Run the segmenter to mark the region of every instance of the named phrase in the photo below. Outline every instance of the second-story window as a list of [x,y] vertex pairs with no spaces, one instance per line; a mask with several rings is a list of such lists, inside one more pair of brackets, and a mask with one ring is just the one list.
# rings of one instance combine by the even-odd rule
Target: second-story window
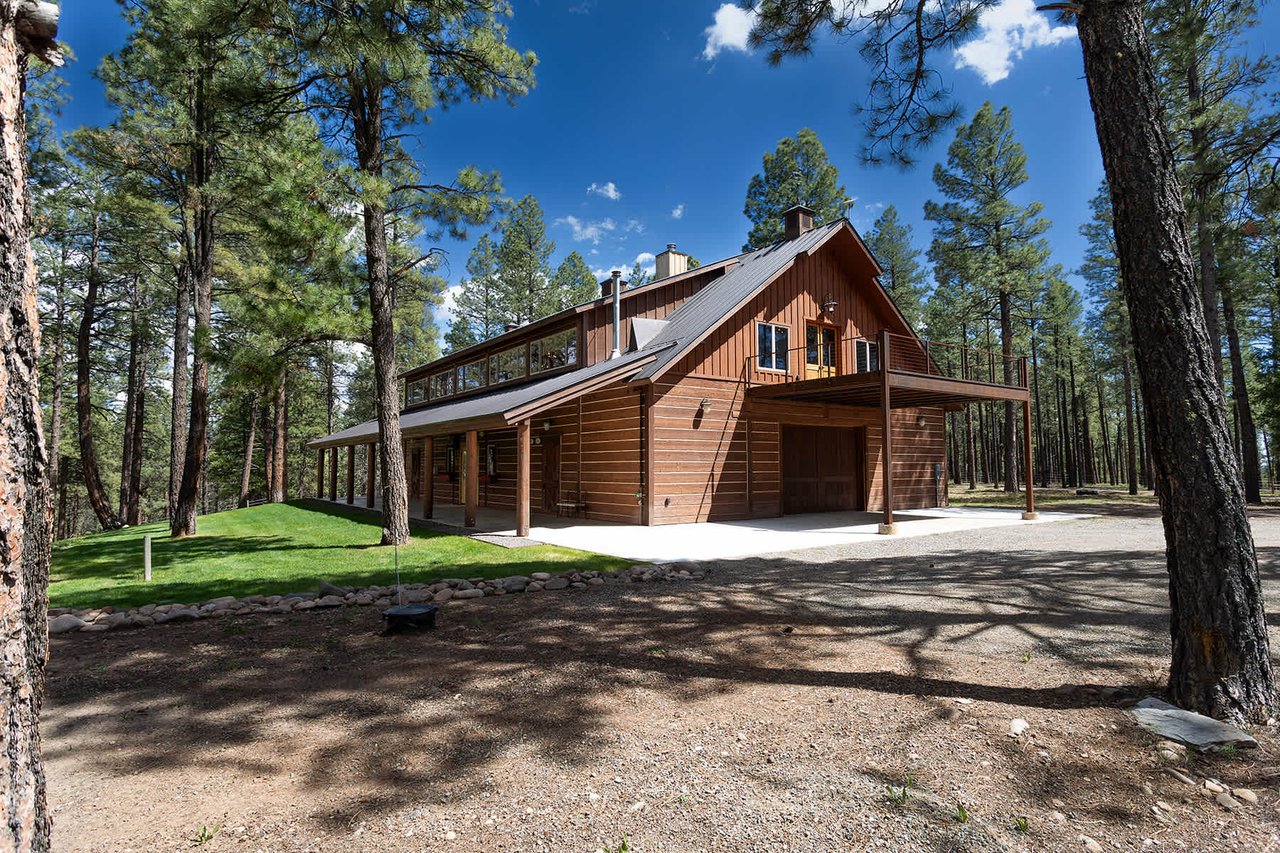
[[457,367],[458,379],[457,388],[458,392],[476,389],[485,386],[485,360],[479,360]]
[[552,334],[533,342],[530,347],[530,373],[536,373],[552,370],[577,363],[577,333],[575,329],[570,329]]
[[789,330],[787,326],[763,322],[758,324],[757,363],[759,368],[769,370],[788,371]]
[[430,392],[430,397],[434,400],[449,396],[454,393],[454,383],[455,375],[453,370],[436,373],[431,377]]
[[878,355],[878,345],[874,342],[863,340],[855,341],[856,367],[857,372],[872,372],[879,370]]
[[406,398],[406,405],[411,406],[424,401],[427,396],[427,379],[423,378],[407,383]]
[[525,378],[528,372],[526,347],[521,345],[500,352],[491,356],[489,360],[490,374],[490,384],[496,384]]

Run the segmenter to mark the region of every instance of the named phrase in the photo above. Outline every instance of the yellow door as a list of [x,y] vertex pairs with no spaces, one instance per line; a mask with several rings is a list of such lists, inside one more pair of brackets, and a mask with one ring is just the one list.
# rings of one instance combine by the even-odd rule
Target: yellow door
[[824,378],[838,375],[836,328],[815,322],[806,323],[806,379]]

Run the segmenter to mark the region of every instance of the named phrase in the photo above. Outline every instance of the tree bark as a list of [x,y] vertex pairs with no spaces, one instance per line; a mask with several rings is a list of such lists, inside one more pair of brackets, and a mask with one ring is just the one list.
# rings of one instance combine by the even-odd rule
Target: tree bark
[[248,428],[245,441],[240,488],[237,506],[243,508],[248,506],[251,482],[252,466],[256,440],[256,429],[259,411],[259,393],[254,391],[251,398],[248,420]]
[[[1004,405],[1004,414],[1002,426],[1003,438],[1003,446],[1004,492],[1011,493],[1018,490],[1017,439],[1014,401],[1006,401]],[[1014,385],[1013,334],[1010,293],[1002,286],[999,297],[1001,349],[1002,361],[1002,381],[1007,386]],[[1024,477],[1030,479],[1030,472],[1025,472]]]
[[1180,186],[1160,104],[1141,3],[1131,0],[1088,0],[1077,17],[1086,76],[1112,201],[1121,276],[1137,355],[1156,489],[1161,505],[1167,545],[1173,653],[1169,687],[1172,700],[1181,707],[1228,719],[1266,719],[1276,702],[1263,601],[1239,468],[1231,450],[1225,399],[1215,374],[1215,350],[1205,325],[1204,306],[1196,282]]
[[1103,444],[1104,465],[1108,483],[1113,486],[1117,485],[1117,478],[1107,422],[1105,408],[1105,399],[1102,378],[1100,372],[1095,375],[1096,392],[1099,404],[1098,417]]
[[1227,336],[1232,380],[1232,395],[1236,406],[1241,460],[1246,502],[1261,503],[1261,476],[1257,430],[1251,407],[1231,286],[1222,286],[1220,290],[1222,301],[1222,315]]
[[[400,400],[395,357],[394,294],[388,271],[385,206],[377,197],[377,189],[367,188],[361,195],[364,229],[366,262],[371,318],[371,341],[375,378],[377,418],[379,422],[383,512],[382,545],[403,545],[409,541],[407,487],[399,417]],[[361,67],[352,90],[351,112],[359,171],[377,182],[382,178],[384,153],[382,87],[376,80],[377,70]]]
[[65,272],[70,259],[70,247],[64,240],[55,285],[55,305],[52,370],[53,374],[51,383],[49,457],[49,483],[58,485],[60,510],[56,523],[51,527],[53,541],[59,538],[65,527],[65,469],[60,451],[63,427],[65,368],[65,327],[66,321]]
[[112,508],[100,476],[93,426],[93,410],[90,380],[92,337],[100,285],[99,253],[100,247],[99,215],[95,214],[92,220],[86,289],[83,302],[83,311],[77,339],[77,415],[82,474],[90,504],[102,528],[110,530],[122,528],[123,522]]
[[176,269],[175,315],[173,335],[172,397],[171,404],[169,481],[167,493],[168,519],[176,517],[185,457],[187,433],[186,424],[189,389],[188,357],[189,353],[191,278],[189,265],[184,259]]
[[1125,418],[1127,466],[1127,476],[1130,495],[1138,495],[1138,458],[1135,437],[1135,417],[1133,395],[1132,371],[1130,349],[1127,332],[1122,332],[1121,349],[1121,363],[1125,400]]
[[204,486],[207,452],[207,431],[209,407],[209,358],[212,346],[212,301],[216,206],[208,190],[214,167],[213,132],[213,111],[208,90],[212,73],[209,59],[205,57],[195,76],[192,110],[196,132],[192,152],[194,270],[193,281],[194,333],[190,397],[190,414],[185,453],[176,509],[170,520],[171,537],[182,537],[196,534],[198,504],[208,507]]
[[30,246],[30,214],[25,157],[26,139],[23,106],[26,59],[14,28],[19,6],[15,0],[0,0],[0,345],[0,569],[5,593],[0,598],[0,641],[4,664],[0,671],[0,797],[4,804],[4,820],[0,830],[0,850],[47,851],[50,847],[50,824],[39,729],[47,654],[47,592],[49,552],[50,498],[46,474],[47,458],[39,397],[39,328],[37,279]]
[[140,309],[140,295],[135,278],[132,290],[132,305],[124,423],[120,487],[120,515],[126,524],[133,525],[140,523],[142,457],[144,441],[146,371],[147,349],[145,339],[145,320]]
[[286,414],[287,386],[286,382],[287,372],[282,370],[274,392],[273,401],[273,431],[269,499],[273,503],[283,503],[286,499],[285,462],[287,451],[287,431]]

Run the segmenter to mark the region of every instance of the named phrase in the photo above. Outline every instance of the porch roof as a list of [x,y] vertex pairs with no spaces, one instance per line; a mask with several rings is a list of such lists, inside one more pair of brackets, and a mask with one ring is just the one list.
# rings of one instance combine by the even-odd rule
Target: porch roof
[[[664,347],[659,346],[641,350],[542,380],[423,408],[399,415],[402,433],[409,436],[436,435],[475,429],[493,429],[509,426],[616,381],[628,378],[655,359]],[[378,420],[372,420],[307,443],[313,449],[378,442],[380,434]]]
[[[1029,400],[1029,389],[1002,384],[952,378],[891,369],[889,373],[890,408],[940,407],[949,410],[957,410],[965,403],[999,400],[1022,402]],[[833,404],[860,407],[880,407],[882,403],[882,374],[878,370],[829,377],[754,386],[746,391],[749,399],[790,401]]]

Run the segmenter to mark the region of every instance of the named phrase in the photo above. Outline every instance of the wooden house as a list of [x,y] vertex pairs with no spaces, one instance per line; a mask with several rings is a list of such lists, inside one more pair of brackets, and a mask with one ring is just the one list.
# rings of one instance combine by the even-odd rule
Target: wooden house
[[[615,272],[594,299],[404,373],[401,421],[409,489],[427,518],[439,503],[461,503],[470,526],[480,506],[512,509],[519,533],[527,534],[530,513],[570,515],[593,520],[649,525],[755,518],[802,513],[874,511],[883,513],[882,532],[893,532],[892,510],[938,507],[947,500],[945,412],[976,400],[1014,400],[1029,408],[1026,361],[927,342],[916,336],[878,280],[881,270],[854,229],[845,219],[814,228],[812,211],[800,206],[786,212],[784,241],[692,270],[673,245],[657,257],[654,281],[629,289]],[[317,491],[323,494],[327,459],[329,499],[337,500],[338,454],[347,449],[347,502],[352,501],[355,446],[378,442],[378,423],[372,421],[312,442],[318,452]],[[369,453],[369,505],[373,506],[373,453]]]

